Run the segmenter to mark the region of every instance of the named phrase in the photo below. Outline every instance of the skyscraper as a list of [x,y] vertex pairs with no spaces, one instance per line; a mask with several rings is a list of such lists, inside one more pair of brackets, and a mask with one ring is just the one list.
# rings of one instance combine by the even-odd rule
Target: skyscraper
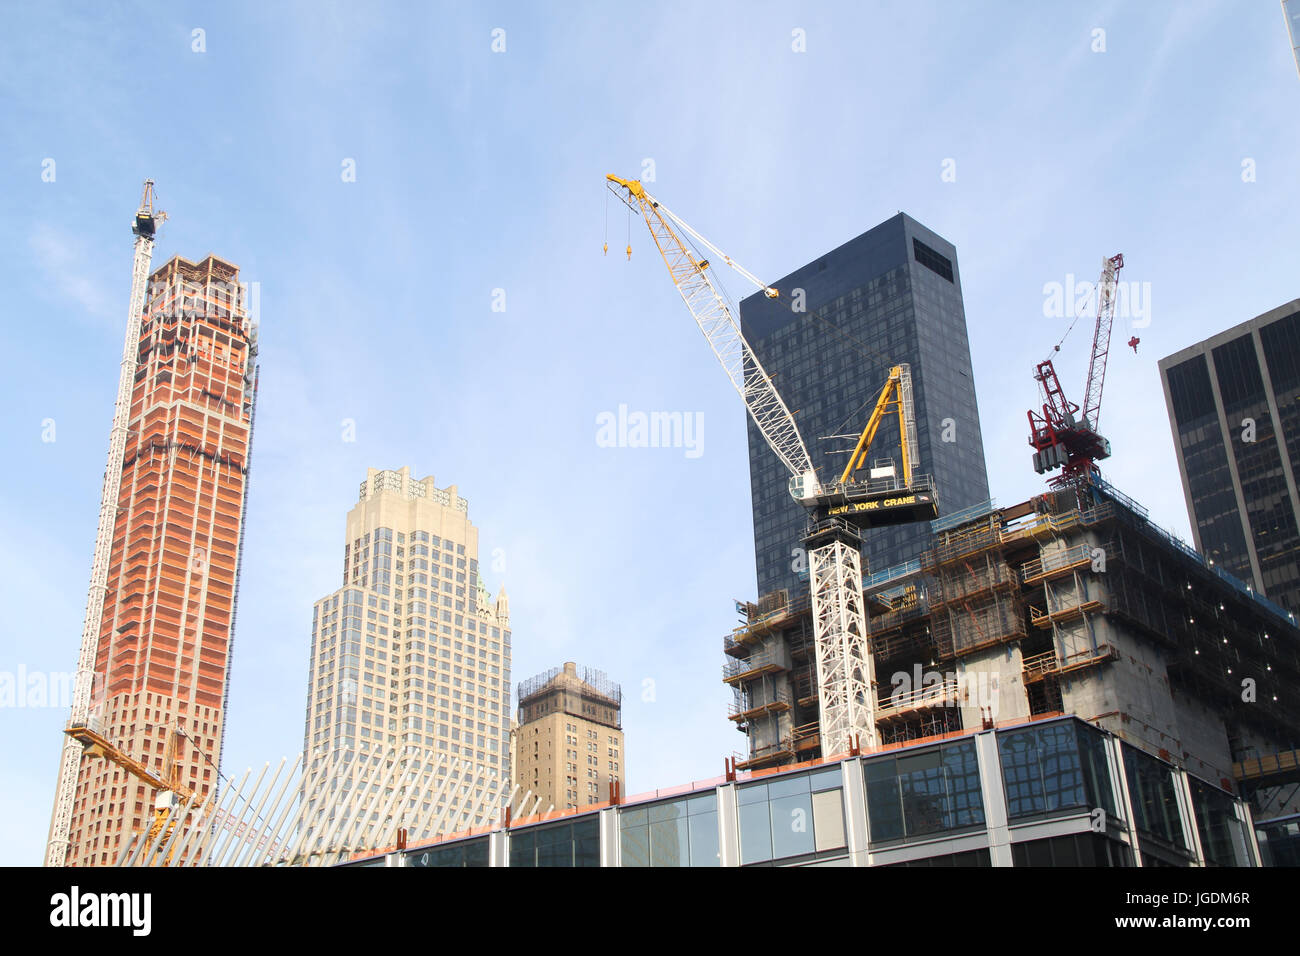
[[[176,256],[151,275],[142,315],[127,433],[94,671],[96,692],[89,722],[96,733],[159,776],[174,747],[173,780],[206,798],[218,778],[231,656],[257,382],[257,332],[246,311],[245,294],[234,265],[210,255],[197,264]],[[78,764],[66,862],[75,866],[113,863],[124,838],[147,827],[153,816],[155,792],[111,761],[83,754]]]
[[624,783],[626,771],[624,739],[621,727],[621,688],[602,672],[586,669],[580,677],[575,663],[570,662],[523,682],[519,688],[519,724],[516,735],[514,765],[516,785],[541,799],[540,808],[571,809],[607,800],[610,782]]
[[1254,591],[1300,614],[1300,502],[1296,478],[1300,471],[1300,298],[1281,306],[1160,360],[1159,365],[1195,545],[1210,561],[1250,585]]
[[[493,600],[479,574],[479,533],[468,517],[468,503],[453,486],[438,490],[432,476],[415,480],[405,466],[397,472],[369,469],[356,506],[347,515],[343,560],[343,586],[315,604],[304,747],[312,770],[337,777],[320,799],[319,817],[308,816],[310,826],[328,830],[327,813],[336,818],[378,813],[390,800],[372,798],[379,785],[374,767],[390,758],[416,770],[438,762],[435,783],[449,784],[437,807],[433,788],[419,807],[408,793],[387,811],[418,839],[473,826],[499,809],[493,798],[509,778],[510,667],[511,653],[508,602],[504,586]],[[344,791],[331,811],[325,808],[337,786]],[[464,774],[453,771],[452,762],[472,768]],[[346,771],[335,775],[330,763]]]
[[[839,475],[855,442],[893,365],[904,362],[911,366],[921,473],[934,476],[942,515],[988,500],[988,486],[955,247],[905,214],[901,213],[772,284],[782,295],[773,300],[760,292],[741,301],[742,330],[796,418],[814,465],[824,481]],[[807,590],[801,559],[806,513],[788,494],[788,475],[751,420],[748,427],[758,595],[785,587],[793,596]],[[877,571],[917,558],[928,529],[922,525],[873,529],[865,535],[863,553],[869,570]],[[898,430],[895,418],[882,422],[871,457],[898,457]]]

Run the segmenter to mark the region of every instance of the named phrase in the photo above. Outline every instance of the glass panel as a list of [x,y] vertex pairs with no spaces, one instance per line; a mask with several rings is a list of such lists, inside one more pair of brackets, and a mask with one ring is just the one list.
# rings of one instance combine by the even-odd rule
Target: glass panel
[[600,849],[599,824],[597,815],[592,815],[588,819],[575,822],[572,827],[573,853],[573,865],[577,867],[600,867]]
[[645,867],[650,865],[649,854],[649,835],[647,826],[628,826],[624,825],[621,830],[621,865],[625,867]]
[[767,802],[751,803],[738,806],[742,865],[772,859],[772,844],[771,827]]
[[572,865],[572,838],[569,825],[543,828],[536,831],[537,853],[537,867],[567,867]]
[[894,771],[895,761],[892,757],[866,762],[865,769],[868,811],[872,841],[881,842],[902,838],[904,834],[902,808],[899,797],[898,782]]
[[951,828],[970,826],[982,826],[985,821],[979,772],[975,746],[972,740],[945,746],[941,752],[949,788],[949,800],[947,826]]
[[634,809],[622,810],[619,811],[620,824],[624,827],[639,826],[644,826],[648,824],[648,810],[644,807]]
[[811,853],[814,849],[811,795],[806,792],[770,800],[772,828],[773,858],[777,859]]
[[843,773],[839,765],[811,774],[809,778],[810,785],[813,792],[837,788],[841,788],[843,784]]
[[902,803],[905,833],[910,836],[928,833],[944,829],[945,823],[946,786],[940,760],[940,752],[935,750],[926,753],[901,757],[897,761],[899,786]]
[[667,820],[650,824],[651,865],[658,867],[679,867],[689,865],[689,840],[685,816],[679,820]]
[[997,736],[1009,817],[1013,818],[1024,815],[1043,812],[1045,804],[1035,736],[1034,731],[1022,731]]
[[532,867],[536,865],[535,858],[535,834],[531,831],[515,831],[510,834],[510,851],[509,866],[514,867]]
[[1117,816],[1116,805],[1112,791],[1108,762],[1106,756],[1104,739],[1100,733],[1089,728],[1077,726],[1075,728],[1084,783],[1086,788],[1089,808],[1102,807],[1112,816]]
[[1072,807],[1085,807],[1088,802],[1084,792],[1082,770],[1073,726],[1064,723],[1037,729],[1039,755],[1042,765],[1043,787],[1046,809],[1050,811]]
[[1231,797],[1193,778],[1192,783],[1193,803],[1202,846],[1207,862],[1224,866],[1249,866],[1245,843],[1245,836],[1240,820],[1236,817],[1234,802]]
[[1133,805],[1136,827],[1142,835],[1184,848],[1185,840],[1178,808],[1172,768],[1133,747],[1124,744],[1123,751],[1126,777]]
[[686,801],[670,801],[663,803],[655,804],[648,807],[648,822],[652,824],[681,819],[686,816]]
[[815,849],[819,852],[845,846],[844,818],[841,791],[837,789],[817,792],[812,795],[812,799],[815,841]]
[[809,778],[807,774],[794,775],[796,776],[775,779],[767,784],[768,796],[771,801],[779,797],[786,797],[798,794],[805,794],[809,792]]
[[696,867],[719,867],[718,819],[716,811],[693,813],[689,819],[690,865]]
[[704,794],[692,797],[687,801],[688,805],[688,812],[693,815],[699,813],[716,812],[717,806],[717,797],[716,792],[709,792]]
[[737,793],[737,799],[738,805],[747,805],[767,801],[767,784],[758,784],[738,788]]

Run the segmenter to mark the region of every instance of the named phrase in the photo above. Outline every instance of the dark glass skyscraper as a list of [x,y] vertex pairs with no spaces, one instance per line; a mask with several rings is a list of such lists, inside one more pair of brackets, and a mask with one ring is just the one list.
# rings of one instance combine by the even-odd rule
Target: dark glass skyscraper
[[1161,360],[1159,365],[1196,548],[1216,564],[1291,611],[1300,612],[1300,499],[1295,478],[1300,469],[1300,298]]
[[[942,515],[986,501],[989,493],[955,246],[901,213],[772,284],[783,294],[774,300],[758,293],[740,302],[743,332],[793,413],[822,481],[838,477],[893,365],[907,362],[911,367],[920,461],[915,471],[935,477]],[[807,513],[788,495],[788,474],[750,420],[748,433],[759,596],[784,587],[794,596],[807,588],[800,551]],[[928,537],[926,524],[875,529],[866,533],[863,554],[873,572],[917,558]],[[870,458],[898,457],[898,423],[891,417],[882,422]]]

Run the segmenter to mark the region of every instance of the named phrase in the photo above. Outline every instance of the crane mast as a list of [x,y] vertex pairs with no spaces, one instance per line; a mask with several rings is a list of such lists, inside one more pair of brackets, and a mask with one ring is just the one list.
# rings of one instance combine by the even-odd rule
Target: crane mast
[[[126,333],[103,487],[87,603],[77,667],[69,729],[90,726],[92,690],[97,651],[108,584],[108,570],[126,446],[131,402],[148,277],[157,227],[167,216],[153,208],[154,182],[146,179],[132,228],[135,238],[131,288]],[[66,864],[79,769],[84,745],[70,734],[64,741],[45,861],[46,866],[61,866]]]
[[1098,288],[1098,316],[1095,329],[1083,407],[1084,422],[1095,431],[1099,428],[1100,409],[1114,316],[1117,276],[1124,263],[1123,254],[1118,254],[1105,260]]

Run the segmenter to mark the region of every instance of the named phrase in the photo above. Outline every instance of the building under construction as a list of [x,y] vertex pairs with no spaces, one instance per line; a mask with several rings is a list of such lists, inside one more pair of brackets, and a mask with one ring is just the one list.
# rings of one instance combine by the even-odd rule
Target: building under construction
[[584,667],[580,676],[575,662],[566,662],[563,668],[553,668],[519,684],[518,725],[514,733],[513,781],[541,799],[541,805],[564,810],[597,803],[613,784],[621,788],[626,778],[626,758],[621,719],[622,688],[601,671]]
[[257,381],[257,336],[235,265],[211,255],[197,263],[176,256],[145,279],[154,228],[148,184],[137,227],[136,277],[111,448],[79,676],[79,689],[58,782],[47,864],[94,865],[113,862],[121,846],[153,821],[158,780],[201,801],[217,785],[231,655]]
[[[1300,740],[1300,633],[1290,613],[1255,594],[1147,519],[1146,510],[1095,476],[1080,488],[1065,488],[1004,509],[987,504],[930,522],[930,545],[918,561],[863,577],[870,645],[876,678],[874,717],[880,745],[891,745],[1058,713],[1078,716],[1138,748],[1230,790],[1252,796],[1257,819],[1295,810],[1298,781],[1295,747]],[[735,691],[730,717],[749,740],[740,768],[769,768],[823,756],[820,743],[817,680],[808,598],[778,592],[741,607],[745,622],[724,638],[724,679]]]

